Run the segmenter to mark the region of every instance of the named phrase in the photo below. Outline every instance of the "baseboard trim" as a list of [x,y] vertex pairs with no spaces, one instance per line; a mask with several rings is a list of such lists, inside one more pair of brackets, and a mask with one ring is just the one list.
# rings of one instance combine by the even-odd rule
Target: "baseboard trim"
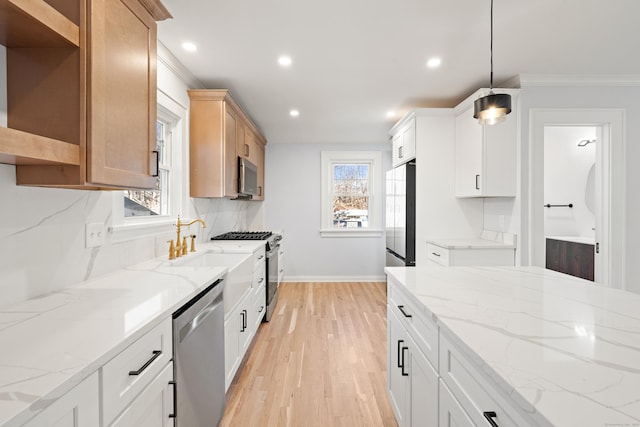
[[282,282],[300,282],[304,283],[315,282],[386,282],[386,276],[291,276],[287,275],[287,276],[283,278]]

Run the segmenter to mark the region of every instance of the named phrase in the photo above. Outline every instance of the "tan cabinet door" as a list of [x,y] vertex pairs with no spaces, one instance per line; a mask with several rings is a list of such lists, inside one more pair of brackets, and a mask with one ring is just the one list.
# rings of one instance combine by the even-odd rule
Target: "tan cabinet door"
[[137,0],[91,0],[89,7],[89,37],[87,49],[90,80],[87,84],[88,92],[88,108],[87,181],[93,184],[141,188],[153,188],[156,180],[156,158],[152,152],[155,148],[156,96],[156,22]]

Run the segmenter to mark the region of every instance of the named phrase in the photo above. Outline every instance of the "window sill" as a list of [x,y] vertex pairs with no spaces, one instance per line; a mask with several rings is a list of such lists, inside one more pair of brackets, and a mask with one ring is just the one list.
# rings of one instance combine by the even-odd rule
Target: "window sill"
[[117,225],[115,225],[109,228],[112,243],[117,243],[129,241],[145,237],[149,237],[175,230],[175,220],[171,218],[159,219],[152,222],[134,222]]
[[379,229],[352,229],[345,228],[341,229],[321,229],[320,232],[321,237],[340,238],[363,237],[361,238],[380,237],[383,235],[383,230]]

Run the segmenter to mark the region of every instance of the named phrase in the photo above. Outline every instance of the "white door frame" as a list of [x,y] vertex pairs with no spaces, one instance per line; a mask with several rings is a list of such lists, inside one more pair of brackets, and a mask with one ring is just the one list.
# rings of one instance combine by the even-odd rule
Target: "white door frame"
[[[621,109],[532,109],[530,114],[529,175],[529,265],[544,266],[544,213],[542,207],[544,203],[544,128],[551,125],[584,126],[596,126],[602,130],[602,149],[598,151],[596,162],[600,162],[600,170],[608,176],[609,180],[602,192],[601,208],[605,210],[595,219],[603,224],[596,224],[596,242],[600,242],[600,262],[603,267],[600,271],[603,276],[600,281],[607,286],[624,289],[624,243],[625,198],[624,127],[625,111]],[[606,177],[600,177],[599,186],[607,182]]]

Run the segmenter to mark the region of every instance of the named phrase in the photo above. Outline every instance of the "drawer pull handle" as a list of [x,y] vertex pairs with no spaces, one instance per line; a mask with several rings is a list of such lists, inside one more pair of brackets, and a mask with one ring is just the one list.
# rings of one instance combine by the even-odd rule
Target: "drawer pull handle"
[[433,255],[437,257],[439,257],[442,255],[438,254],[440,253],[432,252]]
[[169,381],[169,385],[173,385],[173,414],[169,414],[168,418],[176,418],[177,416],[177,407],[176,388],[176,382],[174,381]]
[[262,260],[264,257],[265,256],[261,255],[258,257],[258,260]]
[[129,371],[129,375],[131,376],[135,376],[139,375],[151,364],[162,354],[162,351],[158,350],[154,350],[153,353],[152,357],[141,367],[137,370],[135,371]]
[[480,190],[479,183],[479,179],[480,175],[476,174],[475,177],[475,188],[476,190]]
[[493,418],[496,418],[497,416],[496,412],[492,411],[485,411],[487,412],[483,412],[483,414],[485,418],[489,423],[492,427],[499,427],[499,425],[495,422]]
[[246,310],[242,310],[240,314],[241,314],[242,318],[242,328],[240,332],[244,332],[247,328],[247,324],[246,320],[247,316]]
[[398,340],[397,345],[397,366],[398,368],[402,368],[401,357],[401,344],[404,343],[404,340]]
[[261,313],[263,311],[264,307],[265,306],[260,306],[260,308],[258,312],[259,313]]
[[409,374],[404,371],[405,365],[405,350],[408,350],[408,347],[404,346],[403,346],[401,351],[402,355],[402,361],[401,372],[402,376],[409,376]]
[[264,280],[265,279],[261,277],[260,279],[259,277],[258,283],[262,283]]
[[404,307],[404,305],[399,305],[398,308],[405,317],[410,318],[412,317],[412,315],[405,312]]

